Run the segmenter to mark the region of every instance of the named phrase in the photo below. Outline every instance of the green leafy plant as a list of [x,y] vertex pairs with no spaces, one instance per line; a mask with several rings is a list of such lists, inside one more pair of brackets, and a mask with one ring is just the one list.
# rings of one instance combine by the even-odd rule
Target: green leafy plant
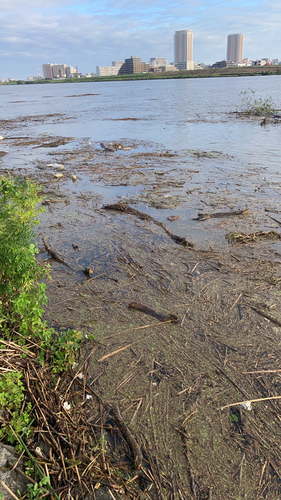
[[[42,210],[37,207],[41,200],[38,194],[40,188],[28,180],[1,177],[0,182],[0,349],[5,348],[5,340],[12,340],[22,346],[23,356],[30,338],[39,348],[37,352],[37,361],[48,363],[49,369],[56,373],[66,370],[74,363],[75,355],[82,339],[82,333],[72,330],[67,330],[58,334],[42,319],[43,307],[47,301],[44,284],[41,279],[48,276],[48,267],[38,263],[36,259],[37,245],[33,243],[35,238],[34,227],[38,222],[38,216]],[[22,373],[18,371],[0,372],[0,408],[4,410],[8,425],[2,425],[0,429],[0,439],[5,437],[12,445],[16,440],[15,435],[31,435],[32,431],[30,427],[32,406],[30,402],[24,402],[25,390]]]
[[268,97],[262,98],[263,97],[256,98],[256,91],[250,88],[247,90],[240,92],[240,104],[236,110],[237,112],[251,116],[251,115],[258,116],[268,116],[276,113],[276,107],[273,101],[272,97]]
[[12,428],[18,433],[30,435],[32,431],[29,426],[31,420],[30,415],[31,407],[31,403],[27,403],[25,407],[25,411],[21,411],[22,404],[24,399],[25,391],[22,379],[22,373],[18,372],[5,372],[0,379],[0,408],[8,410],[10,418],[9,419],[9,427],[2,426],[0,430],[0,439],[6,436],[8,440],[12,445],[16,440]]
[[58,334],[53,334],[57,338],[49,343],[49,347],[52,354],[53,372],[56,373],[63,371],[68,365],[73,365],[75,361],[75,355],[81,343],[83,336],[82,332],[70,329],[62,331],[59,331]]
[[74,357],[82,338],[82,333],[68,330],[58,336],[42,319],[43,307],[48,300],[45,293],[46,285],[41,280],[48,275],[48,266],[40,265],[35,258],[38,248],[33,242],[35,237],[34,226],[39,222],[38,216],[44,209],[38,209],[38,204],[42,201],[38,194],[40,187],[33,184],[30,180],[7,178],[3,177],[0,182],[0,326],[2,335],[7,338],[11,338],[15,331],[21,335],[17,340],[19,344],[24,344],[24,339],[33,338],[45,349],[50,348],[55,372],[65,369],[68,364],[73,364]]
[[50,477],[48,476],[44,476],[44,477],[40,479],[39,484],[37,481],[34,485],[34,483],[29,483],[27,486],[27,494],[26,498],[29,500],[34,500],[38,499],[49,492],[50,488]]
[[38,248],[33,242],[34,238],[34,227],[38,222],[37,216],[41,210],[36,209],[40,200],[38,196],[38,188],[28,180],[8,178],[3,177],[0,182],[0,326],[3,334],[9,337],[15,328],[24,338],[36,332],[44,338],[44,333],[47,333],[47,327],[41,319],[42,307],[46,302],[45,289],[45,284],[39,282],[47,272],[47,268],[39,265],[35,258]]

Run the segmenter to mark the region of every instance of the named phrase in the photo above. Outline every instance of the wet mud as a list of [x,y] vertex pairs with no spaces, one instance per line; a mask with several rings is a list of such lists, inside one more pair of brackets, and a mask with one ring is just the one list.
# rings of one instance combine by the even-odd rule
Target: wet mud
[[[280,225],[268,214],[281,214],[278,180],[254,166],[238,166],[236,160],[224,153],[204,152],[190,150],[168,151],[160,145],[114,138],[109,142],[91,144],[88,139],[73,140],[49,136],[47,142],[61,142],[56,146],[46,147],[46,135],[15,139],[25,132],[25,125],[2,124],[10,138],[0,144],[4,151],[9,143],[9,153],[0,160],[0,173],[27,176],[41,184],[45,209],[38,230],[39,260],[51,264],[51,279],[47,283],[48,303],[45,310],[45,319],[56,328],[75,328],[94,338],[95,346],[88,372],[88,382],[99,397],[119,407],[126,425],[141,447],[144,442],[156,468],[137,498],[166,499],[279,499],[281,494],[281,409],[280,404],[281,343],[280,339],[281,271]],[[143,218],[104,209],[105,205],[121,202],[148,216]],[[194,247],[178,245],[154,219],[166,225],[172,233],[191,241]],[[200,213],[216,214],[243,211],[234,215],[195,220]],[[226,236],[230,235],[248,235],[241,244],[232,244]],[[140,304],[159,315],[144,314],[139,307],[130,307],[131,303]],[[42,238],[62,261],[52,258],[46,251]],[[61,179],[53,176],[58,171],[56,164],[64,166]],[[275,236],[253,239],[253,233]],[[162,321],[173,314],[178,321]],[[88,276],[83,272],[86,268],[93,270]],[[260,400],[247,405],[238,402]],[[129,456],[133,467],[134,456]]]

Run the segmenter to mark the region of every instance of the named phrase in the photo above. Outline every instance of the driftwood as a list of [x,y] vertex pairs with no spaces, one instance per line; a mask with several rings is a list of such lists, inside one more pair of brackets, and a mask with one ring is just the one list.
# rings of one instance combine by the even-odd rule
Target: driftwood
[[142,220],[146,220],[151,221],[157,225],[163,228],[170,237],[177,243],[183,246],[187,246],[193,248],[194,244],[190,242],[183,237],[178,236],[172,233],[164,224],[159,222],[149,215],[139,211],[130,207],[126,203],[119,202],[119,203],[108,205],[103,206],[103,208],[109,210],[113,210],[133,215],[137,217]]
[[205,213],[198,214],[197,218],[191,219],[201,221],[213,218],[222,218],[236,216],[245,215],[249,214],[250,209],[246,209],[244,210],[235,211],[223,212],[219,212],[211,214],[203,214]]
[[156,221],[155,222],[156,224],[162,227],[171,238],[177,243],[183,246],[187,246],[191,248],[194,248],[194,244],[190,242],[183,237],[175,235],[163,224]]
[[178,318],[177,316],[173,314],[165,315],[158,313],[156,311],[149,307],[139,302],[131,302],[128,306],[129,309],[132,309],[137,310],[156,318],[157,319],[162,322],[167,321],[171,321],[174,323],[178,323]]
[[61,257],[53,250],[50,247],[47,243],[44,237],[43,236],[42,240],[44,244],[45,248],[48,253],[54,260],[58,262],[75,271],[76,270],[72,267]]
[[126,442],[127,442],[131,450],[134,457],[134,464],[136,469],[140,469],[142,465],[142,454],[141,449],[128,427],[125,423],[118,406],[113,404],[108,404],[104,406],[110,410],[111,415],[113,420],[117,426]]
[[138,217],[139,219],[144,220],[153,220],[153,218],[149,215],[132,208],[126,204],[121,202],[114,204],[106,205],[103,207],[104,209],[117,211],[128,214],[134,215]]

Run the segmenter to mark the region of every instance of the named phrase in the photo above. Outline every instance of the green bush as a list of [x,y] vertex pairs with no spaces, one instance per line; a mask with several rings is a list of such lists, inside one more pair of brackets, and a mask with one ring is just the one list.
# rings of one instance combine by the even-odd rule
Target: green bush
[[38,188],[28,180],[15,179],[2,177],[0,184],[0,327],[3,335],[9,338],[15,329],[25,337],[35,334],[44,338],[49,336],[45,323],[41,321],[42,307],[46,302],[45,284],[38,282],[47,274],[47,268],[39,265],[34,257],[38,251],[37,246],[32,242],[35,236],[34,227],[38,222],[38,214],[42,211],[37,209],[37,205],[41,201],[38,195]]
[[[6,347],[5,340],[12,340],[22,346],[23,350],[27,349],[28,338],[32,340],[42,348],[37,350],[37,362],[44,361],[52,372],[57,373],[68,369],[69,365],[73,363],[82,338],[82,333],[71,330],[56,334],[42,318],[43,308],[47,301],[44,284],[41,279],[48,276],[48,266],[43,266],[36,261],[37,246],[33,242],[35,237],[34,228],[38,221],[38,216],[41,211],[38,207],[41,200],[38,194],[40,188],[28,180],[1,177],[0,182],[0,350]],[[22,408],[25,392],[23,372],[16,371],[0,372],[0,409],[4,409],[6,419],[9,425],[0,427],[0,439],[6,437],[11,444],[16,440],[14,430],[17,435],[25,433],[29,435],[31,403],[25,403],[24,412]]]
[[37,209],[41,200],[38,194],[40,188],[28,180],[8,178],[2,177],[0,184],[0,330],[3,337],[11,338],[15,331],[21,335],[21,340],[17,339],[18,343],[24,344],[24,339],[33,337],[44,349],[49,348],[55,372],[64,370],[68,363],[73,363],[75,353],[82,337],[82,333],[71,330],[56,335],[53,329],[49,328],[46,322],[42,320],[43,308],[47,301],[45,283],[40,282],[42,278],[48,276],[48,266],[39,264],[35,258],[38,248],[33,242],[35,237],[34,228],[39,221],[38,216],[44,209]]

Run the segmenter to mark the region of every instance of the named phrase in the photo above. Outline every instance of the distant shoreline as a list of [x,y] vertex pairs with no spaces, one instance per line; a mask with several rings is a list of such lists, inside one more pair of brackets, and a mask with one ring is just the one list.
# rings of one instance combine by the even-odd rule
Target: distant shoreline
[[123,75],[116,75],[97,77],[91,77],[56,79],[46,79],[30,81],[21,80],[17,80],[10,82],[1,82],[0,85],[21,85],[59,83],[99,82],[108,81],[124,81],[147,80],[194,78],[206,78],[229,77],[258,76],[281,75],[281,65],[274,66],[249,67],[221,68],[211,68],[199,70],[174,72],[152,73],[131,74]]

